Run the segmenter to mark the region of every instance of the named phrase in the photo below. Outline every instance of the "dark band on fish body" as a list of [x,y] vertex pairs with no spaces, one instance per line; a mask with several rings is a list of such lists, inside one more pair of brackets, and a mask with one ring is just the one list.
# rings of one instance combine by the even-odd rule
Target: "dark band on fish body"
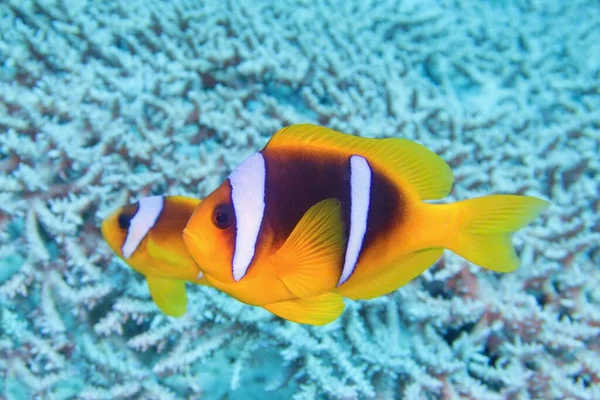
[[405,200],[400,188],[391,180],[376,169],[373,169],[371,188],[370,210],[367,222],[367,230],[363,242],[363,249],[357,263],[361,262],[361,257],[370,246],[378,240],[388,236],[403,222],[406,213]]
[[289,236],[302,217],[312,206],[325,199],[334,198],[340,201],[342,208],[342,217],[346,227],[346,238],[348,233],[347,227],[350,217],[350,189],[348,181],[347,160],[339,157],[325,157],[317,156],[313,153],[298,151],[270,151],[266,148],[263,152],[266,164],[265,220],[263,224],[267,223],[274,233],[274,243],[278,246],[282,245]]
[[[265,222],[273,229],[275,245],[281,246],[309,208],[321,201],[330,198],[338,198],[342,207],[342,215],[345,226],[345,236],[348,240],[351,208],[350,204],[351,198],[349,156],[341,156],[324,152],[318,153],[299,150],[271,151],[267,148],[263,152],[266,164]],[[363,242],[361,254],[374,242],[379,238],[387,236],[394,228],[396,223],[402,219],[403,202],[397,186],[388,178],[375,169],[372,170],[371,199],[367,223],[367,230]],[[264,239],[260,236],[257,247]]]
[[158,216],[154,224],[154,226],[156,226],[166,219],[165,218],[169,215],[170,208],[168,204],[169,203],[165,197],[163,195],[163,207]]
[[162,224],[160,228],[166,232],[182,232],[186,226],[193,211],[188,209],[182,208],[182,205],[177,203],[173,200],[163,196],[163,207],[154,225]]

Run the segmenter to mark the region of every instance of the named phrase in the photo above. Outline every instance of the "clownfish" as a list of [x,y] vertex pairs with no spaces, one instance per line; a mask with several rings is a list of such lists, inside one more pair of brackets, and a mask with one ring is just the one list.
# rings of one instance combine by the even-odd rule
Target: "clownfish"
[[184,245],[211,285],[245,303],[262,307],[283,318],[300,323],[322,325],[335,320],[344,309],[343,297],[354,299],[370,299],[390,293],[416,277],[437,261],[445,248],[480,266],[498,272],[507,272],[518,268],[519,261],[511,242],[511,234],[534,220],[550,203],[537,198],[513,195],[493,195],[445,204],[432,204],[424,201],[441,199],[449,194],[454,179],[449,165],[440,157],[420,144],[400,138],[370,139],[357,137],[314,125],[302,124],[283,128],[272,137],[264,149],[242,162],[221,185],[196,207],[183,232]]
[[202,285],[209,285],[201,271],[187,252],[183,242],[182,233],[186,224],[200,200],[178,196],[167,197],[161,196],[152,196],[118,209],[102,222],[101,231],[103,236],[113,252],[127,263],[131,268],[145,276],[153,301],[166,315],[178,317],[185,313],[187,305],[185,282],[187,281]]

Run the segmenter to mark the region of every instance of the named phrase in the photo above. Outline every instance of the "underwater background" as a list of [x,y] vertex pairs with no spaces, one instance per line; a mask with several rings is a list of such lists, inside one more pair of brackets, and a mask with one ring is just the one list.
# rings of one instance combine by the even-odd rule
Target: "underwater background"
[[[600,2],[592,0],[388,0],[316,1],[0,0],[0,398],[5,399],[486,399],[600,399],[600,178]],[[390,295],[369,301],[346,301],[346,312],[326,327],[311,327],[284,321],[261,309],[243,304],[210,288],[188,285],[189,307],[183,319],[165,317],[152,302],[144,279],[111,254],[98,229],[101,220],[118,207],[151,194],[204,196],[213,191],[238,163],[264,146],[276,129],[297,122],[310,122],[366,137],[402,137],[418,141],[442,156],[454,170],[455,182],[449,201],[494,193],[529,194],[552,201],[552,208],[513,238],[523,263],[517,271],[503,275],[484,270],[448,253],[426,273]]]

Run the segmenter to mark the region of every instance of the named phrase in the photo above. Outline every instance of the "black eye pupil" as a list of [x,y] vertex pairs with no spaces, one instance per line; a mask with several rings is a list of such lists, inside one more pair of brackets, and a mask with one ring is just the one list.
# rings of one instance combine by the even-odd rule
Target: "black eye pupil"
[[216,217],[216,219],[219,224],[223,224],[227,223],[228,219],[228,218],[227,214],[223,213],[224,212],[219,212]]
[[213,214],[213,219],[214,223],[218,228],[223,230],[229,228],[233,224],[234,218],[233,210],[231,206],[226,204],[223,204],[216,207]]
[[131,217],[130,215],[122,214],[120,214],[118,218],[118,223],[120,228],[123,229],[128,229],[130,225]]

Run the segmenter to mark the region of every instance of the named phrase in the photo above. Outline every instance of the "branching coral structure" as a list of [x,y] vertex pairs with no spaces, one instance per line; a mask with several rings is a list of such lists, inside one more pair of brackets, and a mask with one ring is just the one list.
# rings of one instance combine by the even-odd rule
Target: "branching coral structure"
[[[79,0],[3,0],[0,11],[0,399],[175,399],[179,398],[410,399],[527,399],[600,399],[600,177],[600,7],[597,1],[329,0],[280,2],[123,0],[106,2]],[[151,301],[144,279],[113,256],[99,233],[99,223],[112,209],[150,194],[205,196],[244,158],[261,148],[277,129],[296,122],[310,122],[368,137],[405,137],[426,145],[450,163],[456,177],[450,201],[494,193],[532,194],[550,200],[553,205],[536,223],[514,237],[523,266],[506,276],[482,270],[449,253],[419,278],[388,296],[369,301],[347,302],[346,312],[335,322],[319,329],[283,321],[260,309],[248,306],[210,288],[190,286],[188,313],[178,320],[164,316]]]

